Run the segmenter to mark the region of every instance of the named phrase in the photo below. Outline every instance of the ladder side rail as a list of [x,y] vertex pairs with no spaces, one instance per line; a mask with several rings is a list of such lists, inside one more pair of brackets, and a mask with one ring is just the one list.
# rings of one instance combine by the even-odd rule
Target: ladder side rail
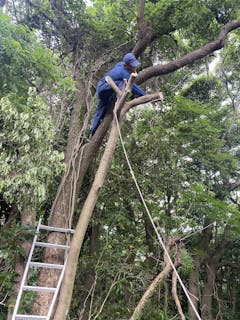
[[40,225],[41,225],[41,219],[40,217],[38,224],[35,236],[34,237],[30,252],[29,253],[28,259],[25,268],[19,291],[15,305],[13,314],[12,319],[13,320],[15,320],[19,306],[23,291],[23,288],[26,281],[29,268],[29,266],[33,253],[37,239]]
[[67,254],[66,260],[65,258],[64,266],[59,277],[58,282],[55,293],[54,294],[52,300],[47,316],[46,320],[50,320],[51,315],[56,301],[58,296],[59,291],[61,286],[65,271],[67,264],[68,256]]

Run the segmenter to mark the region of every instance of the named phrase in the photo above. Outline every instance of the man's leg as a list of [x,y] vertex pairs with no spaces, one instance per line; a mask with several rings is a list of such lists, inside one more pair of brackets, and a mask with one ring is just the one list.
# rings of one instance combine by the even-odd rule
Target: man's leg
[[98,103],[97,110],[94,116],[90,130],[92,137],[103,119],[107,111],[111,98],[112,97],[114,93],[113,90],[104,90],[100,92],[99,91],[98,96],[99,101]]
[[102,120],[105,112],[105,102],[99,98],[99,100],[96,113],[95,114],[92,123],[90,131],[92,136],[93,136],[98,127]]

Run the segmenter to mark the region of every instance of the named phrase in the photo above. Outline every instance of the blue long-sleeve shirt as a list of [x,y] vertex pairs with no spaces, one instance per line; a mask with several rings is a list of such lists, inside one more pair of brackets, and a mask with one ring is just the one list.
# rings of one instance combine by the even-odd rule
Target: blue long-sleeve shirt
[[[127,69],[124,66],[124,62],[119,62],[100,80],[98,85],[97,88],[97,93],[99,93],[102,89],[105,90],[107,89],[106,85],[105,76],[107,75],[111,77],[112,79],[120,89],[122,89],[124,81],[124,79],[128,79],[127,80],[130,78],[131,72]],[[141,89],[138,85],[134,84],[133,84],[132,88],[132,92],[138,96],[142,96],[146,95],[145,91]]]

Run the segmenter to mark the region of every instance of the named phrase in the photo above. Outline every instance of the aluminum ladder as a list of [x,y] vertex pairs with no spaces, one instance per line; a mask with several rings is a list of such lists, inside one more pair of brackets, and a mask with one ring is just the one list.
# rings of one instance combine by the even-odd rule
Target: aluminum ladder
[[[75,232],[72,229],[58,228],[50,226],[42,225],[40,219],[37,226],[36,233],[33,240],[32,246],[30,251],[25,269],[20,287],[17,298],[13,313],[12,320],[49,320],[60,289],[64,274],[67,263],[68,254],[67,254],[63,265],[52,264],[32,261],[32,257],[34,252],[35,247],[40,247],[60,249],[66,250],[68,252],[70,246],[66,245],[55,244],[37,241],[40,230],[44,230],[56,232],[67,233],[73,234]],[[46,292],[50,293],[54,293],[50,306],[47,316],[18,314],[18,311],[22,296],[24,291]],[[26,283],[29,270],[30,267],[48,268],[52,269],[61,270],[57,285],[55,288],[34,286],[30,286]]]

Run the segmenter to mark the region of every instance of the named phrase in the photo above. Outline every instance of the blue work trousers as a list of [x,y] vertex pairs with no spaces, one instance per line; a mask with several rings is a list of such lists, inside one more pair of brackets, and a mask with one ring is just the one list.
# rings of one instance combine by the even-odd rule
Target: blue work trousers
[[97,110],[94,116],[91,127],[91,135],[95,135],[94,134],[104,117],[108,109],[110,102],[111,98],[115,95],[115,93],[108,83],[104,80],[100,80],[98,85],[97,88],[97,95],[99,100],[98,103]]

